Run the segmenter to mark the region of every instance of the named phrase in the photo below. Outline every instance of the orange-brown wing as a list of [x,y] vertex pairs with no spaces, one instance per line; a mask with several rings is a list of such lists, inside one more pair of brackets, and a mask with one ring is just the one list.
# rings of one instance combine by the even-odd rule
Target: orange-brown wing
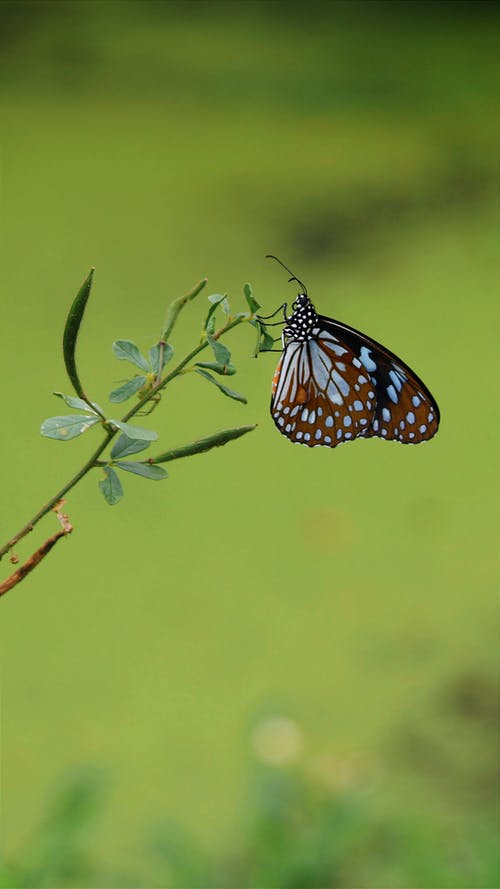
[[321,446],[334,447],[342,442],[369,435],[376,409],[375,391],[373,381],[354,352],[327,332],[321,332],[317,338],[301,343],[293,341],[286,345],[273,379],[273,393],[271,403],[271,413],[277,428],[293,442],[304,444],[310,447]]

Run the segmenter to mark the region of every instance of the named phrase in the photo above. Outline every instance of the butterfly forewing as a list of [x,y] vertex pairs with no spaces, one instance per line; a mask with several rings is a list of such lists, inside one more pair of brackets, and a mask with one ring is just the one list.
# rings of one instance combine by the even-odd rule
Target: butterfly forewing
[[367,434],[375,414],[375,394],[372,381],[353,352],[325,330],[319,333],[317,338],[301,343],[291,343],[287,346],[276,371],[273,383],[272,416],[279,430],[293,441],[303,443],[311,447],[319,445],[334,447],[338,444]]
[[285,329],[285,348],[274,375],[271,412],[278,429],[292,441],[305,444],[310,447],[319,446],[331,447],[354,438],[376,436],[405,443],[418,443],[432,437],[438,429],[439,412],[436,402],[421,380],[396,356],[378,343],[353,328],[326,317],[317,315],[308,297],[302,293],[297,299],[294,312]]

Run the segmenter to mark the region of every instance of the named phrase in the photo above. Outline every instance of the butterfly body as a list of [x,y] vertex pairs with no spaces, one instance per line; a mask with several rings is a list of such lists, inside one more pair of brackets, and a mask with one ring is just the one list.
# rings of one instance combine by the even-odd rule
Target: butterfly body
[[271,413],[277,428],[292,441],[312,447],[323,446],[332,447],[355,438],[376,436],[409,444],[416,444],[434,437],[439,425],[439,409],[431,393],[413,371],[393,353],[361,332],[336,320],[318,314],[306,293],[300,293],[293,305],[293,315],[286,317],[282,336],[284,349],[274,376]]

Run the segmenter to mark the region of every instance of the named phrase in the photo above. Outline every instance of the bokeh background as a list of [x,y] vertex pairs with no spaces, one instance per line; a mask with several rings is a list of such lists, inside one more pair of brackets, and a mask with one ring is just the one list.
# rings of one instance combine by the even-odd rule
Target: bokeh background
[[[249,280],[266,312],[295,295],[283,272],[263,255],[276,252],[303,279],[319,310],[360,328],[398,353],[423,376],[442,407],[442,429],[432,444],[408,449],[373,439],[331,451],[294,447],[276,432],[267,410],[276,355],[252,358],[253,330],[239,328],[228,340],[239,372],[230,383],[248,396],[248,406],[229,400],[191,374],[175,382],[151,420],[166,448],[225,427],[257,421],[258,430],[221,450],[171,464],[169,480],[156,484],[127,475],[124,501],[110,509],[91,475],[71,494],[67,507],[76,532],[2,602],[2,886],[312,887],[476,887],[495,884],[495,700],[493,558],[493,383],[496,367],[494,246],[498,7],[494,2],[120,2],[22,2],[0,4],[3,179],[1,537],[8,539],[87,458],[92,433],[68,444],[40,438],[39,423],[61,409],[51,392],[66,389],[60,338],[67,308],[90,265],[96,265],[95,286],[80,341],[80,368],[88,389],[102,405],[125,371],[110,352],[113,339],[132,338],[144,349],[156,341],[167,303],[207,274],[210,287],[183,314],[172,341],[178,357],[196,343],[210,292],[228,292],[236,309],[244,309],[242,285]],[[19,549],[22,559],[57,528],[49,518]]]

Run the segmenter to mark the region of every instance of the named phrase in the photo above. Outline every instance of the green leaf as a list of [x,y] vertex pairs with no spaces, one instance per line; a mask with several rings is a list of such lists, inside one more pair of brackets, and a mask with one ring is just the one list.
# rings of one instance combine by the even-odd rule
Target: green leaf
[[260,307],[260,305],[254,297],[252,291],[251,285],[247,282],[244,286],[244,294],[248,305],[252,314],[256,313]]
[[126,360],[133,364],[145,372],[149,371],[149,365],[147,361],[134,343],[128,340],[119,340],[113,343],[113,351],[116,357],[121,360]]
[[105,478],[99,482],[99,487],[104,497],[109,505],[114,505],[123,497],[123,489],[119,478],[116,472],[109,466],[104,467]]
[[137,427],[111,418],[108,422],[116,428],[120,430],[127,435],[127,437],[134,440],[149,441],[156,441],[159,435],[154,431],[141,427]]
[[208,296],[208,300],[216,307],[219,306],[227,317],[231,316],[230,315],[230,304],[228,299],[226,295],[218,294],[215,294]]
[[147,382],[147,378],[143,376],[137,376],[126,382],[116,389],[113,390],[109,395],[109,400],[114,403],[120,403],[126,401],[133,395]]
[[84,416],[80,415],[74,415],[58,416],[49,418],[44,421],[41,426],[41,433],[44,437],[66,441],[75,438],[99,422],[99,418],[95,415],[88,414]]
[[196,372],[212,383],[224,394],[228,397],[246,404],[248,400],[244,396],[232,390],[225,386],[205,371],[197,367]]
[[236,372],[236,368],[231,364],[224,366],[218,364],[207,362],[197,362],[195,366],[211,370],[217,374],[224,375],[234,375]]
[[54,392],[53,394],[57,397],[61,398],[68,406],[80,410],[84,410],[94,414],[95,412],[90,405],[102,413],[102,410],[98,404],[94,402],[88,403],[82,399],[65,395],[60,392]]
[[256,327],[257,331],[257,339],[255,348],[252,356],[255,357],[262,351],[267,351],[274,348],[274,338],[267,331],[264,324],[258,321],[251,322]]
[[212,448],[222,446],[242,436],[255,429],[256,425],[245,426],[224,430],[207,437],[170,450],[159,455],[151,459],[151,463],[157,464],[162,463],[208,451]]
[[150,446],[151,442],[137,439],[131,439],[126,435],[123,432],[115,441],[111,450],[111,458],[115,459],[119,457],[127,456],[144,450]]
[[215,321],[214,314],[217,308],[220,306],[226,316],[230,316],[230,307],[229,302],[226,296],[219,294],[214,294],[208,297],[208,299],[212,304],[207,315],[204,326],[204,330],[210,333],[213,333],[215,326]]
[[260,351],[265,351],[273,349],[275,344],[273,336],[263,329],[262,334],[260,345]]
[[82,396],[85,394],[78,375],[76,364],[76,345],[80,327],[85,311],[91,289],[94,268],[92,268],[89,274],[81,286],[73,302],[68,314],[63,334],[63,354],[66,370],[71,383],[78,396]]
[[207,333],[207,339],[213,351],[217,363],[223,367],[231,363],[231,354],[228,348],[223,344],[217,340],[214,339],[211,335]]
[[152,370],[155,374],[159,373],[172,357],[174,353],[173,347],[166,342],[164,345],[162,365],[161,370],[159,367],[160,343],[159,343],[152,346],[149,351],[149,358]]
[[138,475],[147,478],[154,480],[160,480],[167,477],[167,472],[159,466],[139,462],[127,461],[115,461],[115,465],[121,469]]

